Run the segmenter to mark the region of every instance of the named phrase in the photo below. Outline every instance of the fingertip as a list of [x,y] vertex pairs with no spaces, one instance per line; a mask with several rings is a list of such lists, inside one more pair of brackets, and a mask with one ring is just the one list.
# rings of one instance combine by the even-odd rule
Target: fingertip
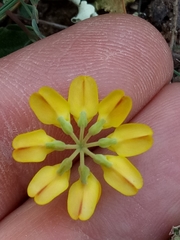
[[19,93],[23,91],[23,93],[28,95],[35,91],[43,85],[53,86],[56,90],[60,89],[62,94],[66,97],[69,83],[74,78],[79,75],[90,75],[96,79],[100,88],[100,97],[103,97],[112,90],[118,88],[122,89],[133,98],[134,106],[138,106],[137,110],[143,106],[167,83],[171,80],[173,69],[173,63],[170,49],[161,34],[149,23],[141,18],[126,14],[107,14],[100,16],[91,18],[81,22],[65,30],[60,32],[20,50],[6,57],[5,61],[0,61],[6,75],[2,76],[2,83],[5,87],[10,86],[5,95],[9,95],[12,90],[16,98],[20,98]]
[[[77,24],[61,32],[20,50],[0,60],[1,74],[1,93],[0,97],[1,107],[1,135],[0,139],[2,143],[0,155],[3,162],[1,172],[6,172],[2,181],[6,183],[3,187],[6,196],[13,196],[13,201],[16,205],[19,200],[19,192],[22,196],[21,186],[18,184],[18,192],[13,188],[7,188],[8,184],[13,182],[15,178],[23,178],[25,182],[22,189],[27,182],[27,175],[21,176],[16,172],[21,172],[21,170],[12,171],[12,175],[9,178],[8,167],[12,162],[11,142],[13,137],[20,133],[31,131],[41,126],[33,114],[28,105],[28,99],[31,94],[43,86],[50,86],[54,88],[66,98],[70,81],[79,75],[90,75],[96,79],[99,87],[100,100],[113,89],[122,89],[133,98],[133,114],[135,114],[152,99],[163,86],[170,81],[173,69],[171,53],[165,41],[159,32],[155,28],[145,21],[139,18],[130,15],[110,14],[98,17],[95,17]],[[6,208],[3,213],[4,215],[12,209],[8,202]],[[28,168],[29,178],[33,171]],[[5,204],[6,197],[2,201],[2,205]]]

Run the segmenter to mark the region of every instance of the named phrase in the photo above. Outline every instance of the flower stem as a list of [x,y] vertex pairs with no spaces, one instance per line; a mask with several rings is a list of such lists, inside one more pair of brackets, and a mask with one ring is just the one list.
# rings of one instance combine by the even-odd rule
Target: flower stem
[[95,158],[95,154],[92,152],[87,148],[84,150],[84,153],[91,157],[93,160]]
[[85,164],[84,157],[84,150],[81,150],[80,153],[80,165],[81,169]]
[[96,142],[88,143],[86,143],[86,147],[88,148],[95,147],[99,146],[99,142],[97,140]]
[[77,137],[74,133],[73,131],[70,135],[70,136],[74,141],[77,145],[79,143],[79,139]]
[[84,143],[85,143],[90,139],[92,135],[88,132],[86,136],[84,138]]
[[78,145],[76,144],[66,144],[66,149],[77,149],[78,147]]
[[80,127],[80,132],[79,139],[80,143],[82,143],[84,136],[84,132],[85,128],[84,127]]
[[72,156],[68,157],[69,161],[73,161],[75,158],[79,153],[79,149],[77,149],[70,155]]

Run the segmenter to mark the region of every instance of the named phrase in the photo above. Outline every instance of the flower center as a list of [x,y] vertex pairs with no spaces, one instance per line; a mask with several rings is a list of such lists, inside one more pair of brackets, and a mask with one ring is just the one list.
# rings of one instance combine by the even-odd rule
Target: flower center
[[74,151],[71,155],[71,156],[63,160],[57,172],[61,175],[66,171],[71,170],[73,160],[77,157],[78,153],[80,157],[79,173],[82,184],[86,184],[88,176],[89,176],[90,172],[89,168],[85,165],[85,155],[89,156],[90,157],[97,163],[101,165],[103,165],[107,167],[111,167],[112,164],[108,161],[104,155],[100,154],[94,154],[89,148],[96,147],[106,148],[112,145],[117,143],[116,139],[104,138],[102,138],[95,142],[92,142],[88,143],[88,140],[93,136],[97,134],[102,130],[104,122],[105,122],[103,119],[99,121],[94,124],[89,128],[86,136],[84,136],[85,128],[87,127],[88,121],[85,112],[81,112],[80,117],[78,121],[78,125],[80,129],[79,138],[74,134],[73,128],[70,122],[66,120],[62,117],[59,117],[58,120],[64,133],[68,135],[73,139],[74,143],[75,144],[65,144],[65,143],[61,141],[56,141],[58,140],[46,144],[46,147],[55,149],[56,150],[61,151],[67,149],[74,149]]

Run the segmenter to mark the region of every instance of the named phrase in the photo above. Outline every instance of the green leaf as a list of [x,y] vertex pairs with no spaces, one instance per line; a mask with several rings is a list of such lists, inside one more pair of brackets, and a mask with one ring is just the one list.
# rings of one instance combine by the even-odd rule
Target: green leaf
[[31,4],[33,5],[37,5],[39,1],[40,0],[30,0]]
[[35,19],[32,19],[32,27],[37,36],[41,39],[45,38],[45,37],[40,31],[38,27],[37,23]]
[[32,14],[32,10],[33,6],[25,3],[24,2],[22,6],[21,4],[18,10],[19,15],[27,19],[31,18]]
[[20,4],[18,0],[9,0],[5,1],[3,6],[0,7],[0,21],[4,18],[6,17],[6,11],[8,10],[12,11],[17,8],[19,4]]
[[[32,43],[30,39],[28,37],[25,32],[23,32],[19,26],[15,24],[11,24],[13,25],[9,25],[6,27],[0,27],[0,57],[3,57],[11,53],[28,45]],[[27,26],[29,30],[31,30],[33,29]]]
[[38,11],[36,7],[34,6],[33,5],[32,12],[32,18],[36,20],[37,23],[38,21]]

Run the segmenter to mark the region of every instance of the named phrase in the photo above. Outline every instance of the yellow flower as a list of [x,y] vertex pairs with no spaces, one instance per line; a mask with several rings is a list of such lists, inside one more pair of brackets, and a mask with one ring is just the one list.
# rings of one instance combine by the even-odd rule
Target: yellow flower
[[30,132],[18,135],[13,141],[13,148],[15,149],[13,152],[13,157],[16,161],[21,162],[39,162],[43,161],[46,157],[47,154],[53,151],[54,151],[54,149],[48,148],[46,147],[46,143],[51,142],[53,142],[55,139],[47,135],[44,130],[40,129],[41,130],[37,130]]
[[68,211],[72,219],[77,220],[77,219],[84,220],[88,220],[93,214],[95,210],[95,208],[99,200],[101,193],[101,186],[99,182],[94,176],[91,172],[89,176],[88,175],[87,183],[83,184],[80,179],[74,183],[72,185],[69,190],[68,199]]
[[52,124],[58,127],[60,126],[60,122],[58,121],[58,117],[63,117],[64,119],[69,121],[70,119],[69,105],[67,101],[58,93],[53,89],[49,87],[45,86],[45,87],[40,88],[38,92],[31,95],[29,102],[30,106],[40,121],[45,124]]
[[67,189],[69,185],[69,181],[70,171],[67,171],[61,175],[57,172],[60,167],[61,163],[53,166],[46,166],[40,169],[33,178],[29,184],[27,191],[29,196],[34,198],[35,202],[40,205],[43,205],[48,203]]
[[[79,76],[73,80],[70,86],[69,91],[68,101],[53,89],[49,87],[42,87],[38,92],[31,95],[29,103],[32,109],[40,121],[46,124],[52,124],[60,128],[65,133],[71,137],[75,144],[64,143],[49,136],[42,129],[18,135],[13,141],[13,158],[19,162],[40,162],[44,160],[46,155],[54,151],[62,151],[66,149],[74,150],[73,153],[59,164],[52,166],[46,166],[39,170],[29,184],[28,189],[28,195],[33,198],[37,204],[43,205],[50,202],[68,188],[69,184],[70,171],[73,165],[73,162],[79,154],[79,179],[70,186],[68,197],[67,206],[68,212],[72,219],[88,220],[93,214],[101,194],[101,186],[99,182],[86,165],[85,156],[91,157],[95,163],[100,165],[104,173],[104,180],[111,186],[118,191],[127,196],[135,195],[143,185],[143,180],[141,174],[130,162],[126,157],[140,154],[148,150],[153,145],[152,130],[148,125],[137,123],[132,123],[122,124],[128,115],[132,107],[132,100],[121,90],[115,90],[99,102],[97,85],[94,79],[88,76]],[[115,128],[115,130],[105,138],[101,138],[94,142],[90,141],[92,136],[96,135],[103,130],[108,128]],[[118,155],[111,155],[93,154],[93,147],[107,148],[114,152]],[[79,127],[79,136],[75,135],[71,121],[71,114]],[[94,117],[98,120],[93,124],[88,124]]]
[[98,92],[96,83],[94,79],[88,76],[82,76],[74,79],[71,84],[69,89],[69,93],[68,100],[70,107],[70,111],[71,113],[74,117],[76,121],[78,120],[81,114],[81,112],[85,112],[87,117],[88,121],[92,119],[97,113],[98,107]]
[[132,101],[130,97],[126,96],[122,90],[116,90],[112,92],[100,102],[99,107],[99,111],[98,121],[102,119],[106,120],[105,121],[105,125],[104,123],[103,128],[108,128],[115,127],[115,128],[119,126],[126,118],[130,111],[132,107]]
[[108,136],[108,138],[116,139],[117,143],[111,146],[110,149],[115,152],[119,155],[128,157],[138,155],[146,151],[151,147],[153,143],[153,139],[152,137],[153,133],[152,129],[148,126],[144,124],[132,123],[127,123],[129,124],[124,124],[115,129],[113,133]]
[[111,163],[112,163],[112,167],[108,168],[102,165],[102,168],[104,172],[104,178],[107,183],[115,189],[123,194],[127,196],[131,196],[137,194],[138,190],[142,188],[143,184],[143,180],[141,175],[137,169],[133,166],[127,158],[118,156],[106,156],[107,160]]

